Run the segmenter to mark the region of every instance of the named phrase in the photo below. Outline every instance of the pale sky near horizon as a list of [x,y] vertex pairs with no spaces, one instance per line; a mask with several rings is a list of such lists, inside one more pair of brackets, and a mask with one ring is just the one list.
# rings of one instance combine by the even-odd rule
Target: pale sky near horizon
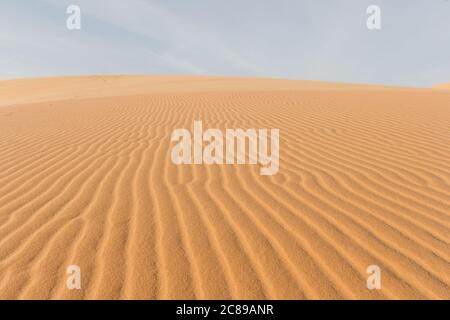
[[[33,0],[0,0],[0,79],[66,75],[101,74],[174,74],[248,76],[379,84],[425,87],[440,83],[450,82],[450,1],[446,0],[211,0]],[[71,4],[80,5],[82,12],[82,30],[71,31],[66,28],[66,7]],[[373,4],[381,6],[382,28],[379,32],[366,29],[367,7]]]

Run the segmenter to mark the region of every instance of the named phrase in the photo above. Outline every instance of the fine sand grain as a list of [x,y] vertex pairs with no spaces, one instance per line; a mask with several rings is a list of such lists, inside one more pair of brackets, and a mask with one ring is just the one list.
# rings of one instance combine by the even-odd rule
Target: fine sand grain
[[[358,299],[450,299],[450,91],[437,89],[417,89],[264,79],[204,77],[103,77],[99,76],[0,81],[0,298],[65,299],[191,299]],[[193,120],[201,120],[206,128],[280,128],[280,170],[275,176],[261,176],[257,165],[174,165],[171,161],[171,132],[177,128],[192,128]],[[368,265],[379,265],[382,271],[382,289],[370,291],[366,286]],[[66,285],[68,265],[81,266],[82,290],[68,290]]]

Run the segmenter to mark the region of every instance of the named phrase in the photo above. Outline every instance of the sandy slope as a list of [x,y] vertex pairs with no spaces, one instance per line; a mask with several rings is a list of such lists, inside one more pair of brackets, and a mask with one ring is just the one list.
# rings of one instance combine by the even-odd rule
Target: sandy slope
[[448,84],[441,84],[434,87],[437,89],[441,89],[450,90],[450,83],[446,83]]
[[[177,77],[87,77],[76,78],[0,81],[0,298],[283,298],[298,299],[337,298],[450,298],[450,92],[443,90],[424,90],[345,85],[283,80]],[[207,128],[281,128],[281,167],[277,176],[259,176],[259,166],[174,166],[170,160],[170,133],[176,128],[191,128],[194,119],[201,119]],[[369,291],[366,287],[366,267],[374,264],[382,267],[382,291]],[[80,265],[82,272],[82,291],[66,289],[66,267],[73,264]]]

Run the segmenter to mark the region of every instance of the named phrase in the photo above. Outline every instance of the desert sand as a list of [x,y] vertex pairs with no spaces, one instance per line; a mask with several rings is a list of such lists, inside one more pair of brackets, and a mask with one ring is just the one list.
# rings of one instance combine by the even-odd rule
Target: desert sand
[[441,84],[434,87],[438,89],[450,90],[450,83],[446,83],[448,84]]
[[[435,88],[419,89],[254,78],[93,76],[0,81],[0,298],[7,299],[405,299],[450,299],[450,91]],[[170,161],[171,133],[175,128],[190,128],[197,118],[210,128],[280,128],[280,170],[275,176],[261,176],[257,165],[175,165]],[[368,290],[366,268],[377,264],[382,270],[382,290]],[[71,265],[81,266],[82,290],[68,290],[66,268]]]

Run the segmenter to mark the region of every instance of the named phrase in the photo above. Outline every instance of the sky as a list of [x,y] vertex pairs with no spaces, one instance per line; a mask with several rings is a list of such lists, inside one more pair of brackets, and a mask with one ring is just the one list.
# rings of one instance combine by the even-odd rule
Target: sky
[[[395,85],[421,87],[450,82],[450,0],[210,0],[0,0],[0,79],[69,75],[118,74],[142,74],[153,75],[170,74],[245,76]],[[67,15],[66,10],[69,5],[78,5],[81,9],[81,30],[68,30],[66,26]],[[369,30],[366,26],[368,15],[366,11],[369,5],[378,5],[381,9],[381,30]]]

